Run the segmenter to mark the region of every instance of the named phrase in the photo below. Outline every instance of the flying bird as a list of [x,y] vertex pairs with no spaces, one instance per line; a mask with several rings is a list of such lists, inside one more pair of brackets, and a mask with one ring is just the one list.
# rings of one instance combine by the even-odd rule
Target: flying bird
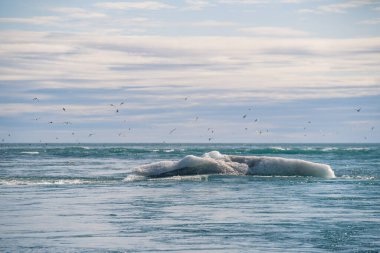
[[371,127],[371,130],[374,130],[375,127],[373,127],[375,126]]
[[38,101],[40,100],[36,97],[32,99],[34,100],[32,101]]
[[67,110],[63,107],[62,110],[65,111]]
[[243,116],[244,120],[247,116],[247,114],[244,114]]
[[94,135],[95,134],[91,133],[87,136],[90,137]]
[[356,109],[357,112],[360,112],[361,110],[361,108]]
[[175,128],[173,129],[168,133],[171,134],[177,129]]

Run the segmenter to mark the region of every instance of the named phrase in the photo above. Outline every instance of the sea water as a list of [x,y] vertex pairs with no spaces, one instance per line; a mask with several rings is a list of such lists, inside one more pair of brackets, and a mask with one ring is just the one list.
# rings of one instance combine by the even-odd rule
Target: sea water
[[[0,252],[218,252],[380,252],[380,144],[114,144],[1,144],[0,152]],[[305,176],[280,174],[260,175],[237,173],[191,173],[153,177],[139,175],[139,169],[162,163],[177,163],[188,156],[203,157],[213,150],[222,155],[248,157],[278,157],[293,160],[295,159],[330,166],[336,177]]]

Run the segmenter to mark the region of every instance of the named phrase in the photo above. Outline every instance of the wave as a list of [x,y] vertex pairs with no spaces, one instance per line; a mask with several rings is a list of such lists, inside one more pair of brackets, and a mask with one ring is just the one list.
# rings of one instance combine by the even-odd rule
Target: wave
[[134,169],[134,173],[139,176],[152,177],[164,177],[183,176],[196,175],[215,174],[238,175],[278,176],[311,176],[325,178],[335,178],[334,172],[329,165],[294,159],[287,159],[278,157],[256,156],[246,156],[224,155],[217,151],[213,151],[204,154],[200,157],[192,155],[189,155],[178,161],[162,161],[140,166]]
[[24,151],[19,153],[24,154],[26,154],[35,155],[40,153],[37,151]]
[[85,184],[89,184],[93,183],[89,180],[75,179],[44,179],[38,180],[18,179],[4,179],[0,180],[0,185],[16,186],[19,185],[21,186],[24,185],[72,185]]
[[79,177],[77,178],[67,177],[15,177],[11,178],[0,178],[0,185],[11,186],[33,186],[66,185],[83,185],[106,184],[106,185],[110,184],[121,183],[123,178],[121,177],[111,177],[83,178]]

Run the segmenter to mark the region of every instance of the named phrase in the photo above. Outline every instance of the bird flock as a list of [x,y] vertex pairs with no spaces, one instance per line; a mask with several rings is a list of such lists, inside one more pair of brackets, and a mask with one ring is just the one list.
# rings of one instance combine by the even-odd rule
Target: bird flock
[[[243,121],[248,123],[248,125],[244,127],[244,131],[248,131],[252,127],[256,129],[255,131],[257,135],[269,134],[271,131],[268,129],[257,129],[259,121],[259,117],[252,117],[252,111],[254,111],[253,107],[249,107],[247,113],[240,114]],[[216,129],[213,127],[208,127],[205,138],[209,142],[217,140],[216,135],[215,137]],[[124,100],[118,103],[113,103],[107,104],[113,109],[116,114],[120,113],[122,108],[127,102],[127,100]],[[48,125],[61,124],[68,126],[73,124],[71,121],[55,122],[50,120],[46,122]],[[308,120],[303,128],[303,136],[306,137],[308,128],[312,125],[312,121]],[[177,127],[172,128],[168,130],[168,135],[174,135],[178,132]],[[117,135],[119,137],[125,137],[128,135],[122,132],[118,132]],[[2,138],[2,142],[4,142],[12,136],[10,132],[5,138]],[[62,107],[61,110],[65,113],[69,112],[69,107]],[[96,133],[92,132],[88,132],[87,137],[89,138],[93,137]],[[40,102],[40,98],[34,97],[32,100],[37,103]],[[194,116],[194,122],[198,122],[200,118],[199,116]],[[361,107],[353,109],[358,113],[362,111]],[[32,121],[41,121],[41,117],[35,117]],[[186,102],[189,101],[189,97],[185,97],[183,100]],[[370,130],[374,132],[375,127],[371,125]],[[76,135],[75,131],[71,131],[72,136]],[[127,120],[123,119],[123,123],[127,124]],[[132,131],[131,127],[128,127],[127,130]],[[362,137],[367,141],[367,136]],[[201,135],[199,137],[203,138],[205,136]],[[58,136],[54,139],[59,140]],[[325,136],[325,133],[322,133],[322,136]],[[162,142],[166,142],[165,140]]]

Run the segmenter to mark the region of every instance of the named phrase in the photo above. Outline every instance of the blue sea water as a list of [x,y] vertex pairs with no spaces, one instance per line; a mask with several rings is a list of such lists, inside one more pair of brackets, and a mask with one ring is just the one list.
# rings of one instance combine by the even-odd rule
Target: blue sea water
[[[214,252],[380,252],[380,144],[170,144],[1,144],[0,152],[0,252]],[[290,176],[196,175],[192,176],[128,180],[137,166],[165,160],[179,160],[188,155],[200,156],[215,149],[224,154],[244,156],[253,155],[301,159],[331,165],[337,178],[329,179],[313,177]]]

